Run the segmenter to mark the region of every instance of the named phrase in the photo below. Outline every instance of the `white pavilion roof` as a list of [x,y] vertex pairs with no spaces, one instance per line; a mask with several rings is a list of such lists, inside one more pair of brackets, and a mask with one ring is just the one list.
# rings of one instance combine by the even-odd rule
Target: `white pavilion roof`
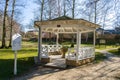
[[41,28],[43,32],[47,32],[62,33],[76,33],[77,31],[84,32],[90,32],[94,30],[95,30],[101,26],[96,24],[95,24],[86,20],[80,19],[72,19],[68,20],[56,20],[42,21],[35,21],[34,25],[35,23],[35,27],[39,28],[40,27]]

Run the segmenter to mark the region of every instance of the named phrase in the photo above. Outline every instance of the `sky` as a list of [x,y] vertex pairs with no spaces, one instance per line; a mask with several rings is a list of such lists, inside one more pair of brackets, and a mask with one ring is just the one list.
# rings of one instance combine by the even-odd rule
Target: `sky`
[[[20,23],[24,26],[24,27],[30,23],[30,21],[34,19],[34,12],[36,11],[38,10],[36,10],[38,6],[37,5],[37,4],[33,2],[36,0],[25,0],[27,1],[26,4],[25,8],[23,8],[22,15],[21,14],[22,19]],[[114,13],[111,13],[109,17],[110,18],[112,18],[114,15]],[[109,23],[109,21],[108,24],[112,24],[113,23]],[[110,25],[109,28],[110,30]],[[106,26],[106,28],[107,28],[107,27]],[[106,23],[107,23],[107,22],[106,22]]]
[[27,0],[26,6],[25,7],[22,12],[23,21],[22,19],[21,24],[25,25],[29,24],[29,23],[34,17],[34,13],[37,8],[37,6],[33,1],[35,0]]

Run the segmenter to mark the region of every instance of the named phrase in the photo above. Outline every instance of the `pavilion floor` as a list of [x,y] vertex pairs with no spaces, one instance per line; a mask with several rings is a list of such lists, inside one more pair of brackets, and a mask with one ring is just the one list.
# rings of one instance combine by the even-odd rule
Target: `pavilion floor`
[[50,62],[46,64],[45,65],[45,66],[50,67],[56,68],[65,69],[66,67],[66,62],[65,58],[60,58],[63,56],[61,55],[52,55],[54,56],[50,56]]

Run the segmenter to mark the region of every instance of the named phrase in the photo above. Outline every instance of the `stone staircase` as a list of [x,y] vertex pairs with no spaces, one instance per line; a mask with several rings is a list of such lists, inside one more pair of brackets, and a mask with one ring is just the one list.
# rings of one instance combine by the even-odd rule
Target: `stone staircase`
[[50,63],[45,64],[45,66],[50,67],[56,68],[65,69],[66,67],[66,65],[65,58],[57,58],[59,57],[55,58],[56,57],[52,58],[51,57]]

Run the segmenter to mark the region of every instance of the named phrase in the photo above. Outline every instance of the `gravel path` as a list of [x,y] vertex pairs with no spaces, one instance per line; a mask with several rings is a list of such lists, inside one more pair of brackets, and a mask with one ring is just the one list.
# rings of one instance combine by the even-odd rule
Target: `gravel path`
[[97,64],[89,64],[85,65],[70,69],[62,70],[57,69],[45,68],[40,67],[40,68],[32,72],[27,75],[14,79],[17,80],[27,80],[25,79],[34,80],[120,80],[120,57],[115,56],[110,53],[109,53],[106,51],[98,51],[97,49],[97,51],[102,53],[106,55],[108,58],[108,59],[104,61]]

